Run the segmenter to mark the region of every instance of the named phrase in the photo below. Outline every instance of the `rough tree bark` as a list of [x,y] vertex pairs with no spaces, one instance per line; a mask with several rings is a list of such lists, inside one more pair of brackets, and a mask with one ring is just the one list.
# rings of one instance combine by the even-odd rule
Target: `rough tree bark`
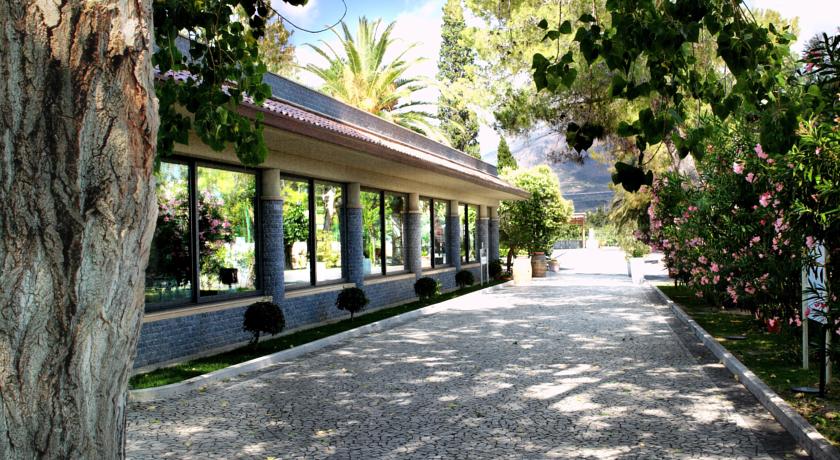
[[113,458],[123,456],[126,389],[142,317],[144,274],[156,213],[152,175],[158,118],[150,59],[151,33],[151,1],[145,0],[0,0],[0,251],[0,458]]

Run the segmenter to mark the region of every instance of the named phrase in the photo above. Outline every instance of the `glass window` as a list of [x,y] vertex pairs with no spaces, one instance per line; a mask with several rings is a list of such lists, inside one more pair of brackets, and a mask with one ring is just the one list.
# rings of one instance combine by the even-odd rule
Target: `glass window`
[[363,232],[363,269],[364,275],[377,274],[382,274],[382,260],[381,247],[382,242],[381,235],[381,209],[380,204],[381,192],[363,191],[361,193]]
[[469,248],[468,261],[473,262],[478,261],[478,251],[479,247],[477,223],[478,223],[478,206],[468,205],[467,208],[467,213]]
[[343,219],[342,192],[343,187],[339,184],[316,182],[314,186],[315,206],[316,265],[316,281],[320,283],[343,279],[342,266],[342,254],[341,221]]
[[443,266],[451,263],[448,259],[446,244],[447,236],[447,218],[449,215],[449,203],[445,201],[440,201],[434,200],[434,207],[434,266]]
[[421,266],[425,268],[432,267],[431,250],[431,200],[420,198],[419,205],[421,214],[420,223],[420,236],[421,262]]
[[192,286],[192,260],[190,250],[190,210],[189,187],[189,165],[163,162],[155,174],[158,214],[155,231],[150,250],[149,260],[145,276],[145,303],[149,304],[191,301],[193,297]]
[[306,286],[311,284],[310,260],[309,217],[309,184],[307,180],[284,179],[283,195],[284,199],[283,218],[284,249],[285,257],[284,281],[287,288]]
[[256,178],[254,174],[198,166],[196,175],[197,185],[196,192],[197,196],[196,209],[197,216],[200,278],[200,297],[252,290],[256,289],[256,251],[254,222],[256,189]]
[[460,258],[463,264],[469,261],[468,257],[469,235],[469,229],[466,210],[467,206],[466,204],[459,206],[459,212],[461,223],[461,227]]
[[384,194],[385,202],[385,262],[387,272],[396,272],[405,270],[404,249],[405,249],[404,230],[405,217],[407,205],[406,196],[387,193]]

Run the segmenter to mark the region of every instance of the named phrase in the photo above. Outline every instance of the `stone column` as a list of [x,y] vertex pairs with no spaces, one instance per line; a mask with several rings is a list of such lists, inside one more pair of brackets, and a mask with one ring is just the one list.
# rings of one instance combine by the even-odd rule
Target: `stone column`
[[477,225],[478,250],[479,260],[480,260],[481,249],[484,248],[487,252],[488,261],[493,259],[490,258],[489,235],[489,222],[488,207],[480,204],[479,209],[479,213]]
[[499,249],[499,224],[498,207],[492,206],[494,207],[488,207],[489,212],[488,237],[489,242],[488,245],[489,251],[488,256],[491,261],[500,259]]
[[262,266],[262,287],[265,295],[271,296],[273,302],[278,303],[284,298],[285,289],[284,280],[285,259],[283,231],[283,185],[278,169],[267,169],[262,172],[261,209],[261,226],[262,244],[261,248]]
[[406,243],[406,249],[405,254],[407,270],[415,274],[416,278],[422,277],[421,240],[421,226],[422,216],[420,206],[419,193],[410,193],[408,196],[408,208],[405,239]]
[[447,227],[448,231],[447,240],[448,253],[451,264],[458,272],[461,268],[460,250],[462,237],[461,222],[461,217],[459,212],[460,204],[456,199],[450,202],[450,214],[447,219]]
[[348,282],[355,283],[357,287],[362,287],[364,280],[363,230],[362,219],[362,208],[359,183],[348,183],[347,188],[345,229],[346,235],[345,241],[346,247],[344,252],[346,255],[346,260],[341,261],[344,267]]

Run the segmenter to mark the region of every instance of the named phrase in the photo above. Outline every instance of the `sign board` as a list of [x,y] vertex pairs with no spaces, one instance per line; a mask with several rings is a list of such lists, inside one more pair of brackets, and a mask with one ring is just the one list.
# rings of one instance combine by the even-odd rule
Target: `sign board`
[[825,315],[827,311],[827,306],[825,300],[826,292],[824,267],[826,255],[824,246],[820,245],[816,245],[811,251],[811,255],[814,259],[815,265],[807,268],[807,274],[803,288],[803,293],[805,312],[804,316],[811,320],[816,321],[824,325],[829,322]]

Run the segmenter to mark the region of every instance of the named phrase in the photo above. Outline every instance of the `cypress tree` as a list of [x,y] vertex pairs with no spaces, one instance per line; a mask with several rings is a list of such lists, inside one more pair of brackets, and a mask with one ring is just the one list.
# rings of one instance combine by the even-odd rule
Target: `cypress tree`
[[474,64],[475,52],[463,43],[462,36],[466,27],[461,0],[448,0],[443,8],[443,23],[441,31],[442,40],[438,64],[438,79],[444,89],[438,101],[438,115],[442,132],[446,135],[453,147],[480,159],[479,143],[477,139],[479,128],[476,114],[467,107],[463,94],[458,89],[462,84],[469,80],[468,67]]
[[506,141],[502,135],[499,142],[497,152],[497,166],[499,170],[508,169],[518,169],[518,165],[516,160],[513,156]]

